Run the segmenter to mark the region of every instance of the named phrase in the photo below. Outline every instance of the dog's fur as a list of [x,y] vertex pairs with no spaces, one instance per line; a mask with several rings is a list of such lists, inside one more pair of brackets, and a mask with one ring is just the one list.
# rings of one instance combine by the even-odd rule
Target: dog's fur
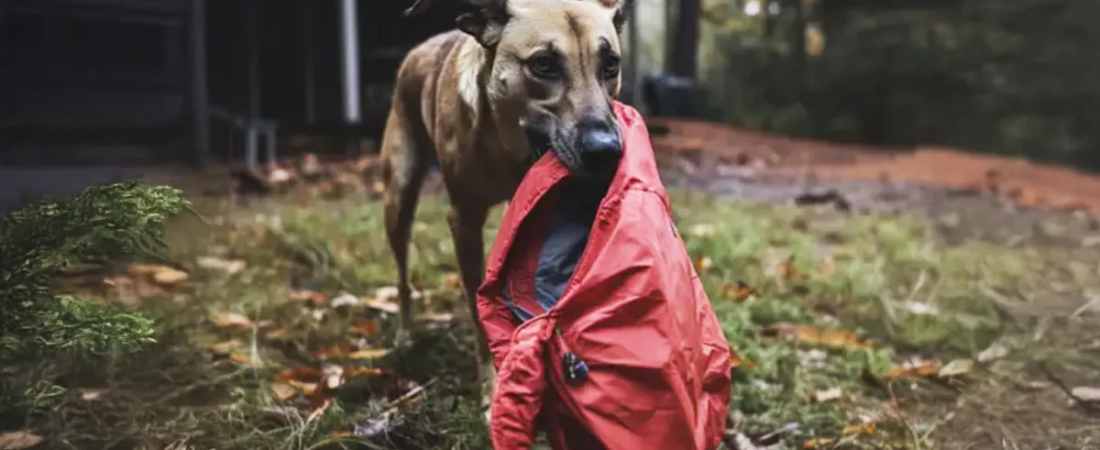
[[[619,92],[618,62],[621,49],[618,35],[625,18],[624,0],[464,0],[475,10],[457,17],[457,30],[432,37],[409,52],[399,69],[391,110],[385,126],[382,147],[386,232],[398,267],[401,338],[405,341],[414,323],[407,267],[408,245],[421,185],[434,160],[439,161],[450,202],[449,225],[470,314],[478,324],[475,292],[483,278],[484,262],[483,229],[489,209],[511,197],[533,161],[550,149],[578,176],[592,172],[609,159],[616,161],[622,147],[611,104]],[[492,362],[479,324],[481,376],[491,390],[493,382]],[[428,0],[418,0],[405,14],[413,15],[427,7]]]

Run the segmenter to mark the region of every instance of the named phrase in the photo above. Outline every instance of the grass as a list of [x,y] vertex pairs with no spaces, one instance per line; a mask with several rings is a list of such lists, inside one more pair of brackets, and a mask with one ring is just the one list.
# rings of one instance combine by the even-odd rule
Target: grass
[[[327,303],[343,294],[383,300],[395,276],[377,201],[329,201],[303,205],[269,204],[211,213],[207,224],[190,217],[176,224],[169,238],[174,257],[192,276],[185,284],[137,295],[140,309],[157,321],[157,345],[136,357],[119,357],[96,367],[80,361],[55,361],[46,370],[66,391],[55,394],[52,406],[17,424],[47,437],[56,448],[146,449],[479,449],[488,447],[472,384],[473,329],[463,316],[443,201],[429,195],[421,202],[411,257],[413,282],[422,295],[417,307],[427,320],[412,350],[380,357],[318,356],[320,350],[344,347],[385,348],[392,335],[393,315],[362,304],[334,308]],[[1015,292],[1035,285],[1048,261],[1034,254],[988,244],[943,245],[930,227],[909,219],[726,203],[678,192],[674,197],[678,225],[698,266],[723,328],[743,361],[733,377],[734,428],[751,439],[780,442],[792,449],[815,441],[825,448],[932,448],[944,414],[927,414],[926,405],[951,405],[992,368],[983,363],[959,376],[892,377],[903,360],[914,356],[941,362],[969,358],[1021,331],[990,292]],[[320,381],[316,372],[328,365],[340,366],[345,374],[360,373],[323,396],[288,395],[287,386]],[[245,261],[238,274],[196,264],[203,257]],[[324,305],[290,299],[305,290],[319,293]],[[249,319],[242,327],[219,325],[229,312]],[[356,427],[387,430],[368,438],[349,437]],[[322,415],[309,419],[325,398],[333,400]],[[401,399],[415,386],[423,387],[423,395]],[[829,337],[815,342],[810,329]],[[453,311],[455,320],[438,319]],[[499,211],[489,221],[495,228]]]

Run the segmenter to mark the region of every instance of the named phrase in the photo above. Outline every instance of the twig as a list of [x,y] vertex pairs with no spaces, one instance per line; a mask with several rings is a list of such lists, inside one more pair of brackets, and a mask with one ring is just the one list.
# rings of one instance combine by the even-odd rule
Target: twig
[[1078,405],[1079,405],[1088,412],[1092,414],[1100,414],[1100,407],[1085,399],[1084,399],[1073,393],[1073,390],[1060,378],[1053,373],[1045,363],[1040,363],[1039,368],[1049,380],[1053,383]]

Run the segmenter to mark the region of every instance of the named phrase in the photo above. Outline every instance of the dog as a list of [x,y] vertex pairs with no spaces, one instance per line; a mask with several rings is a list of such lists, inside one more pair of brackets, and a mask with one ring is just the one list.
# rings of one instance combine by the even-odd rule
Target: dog
[[[550,150],[579,178],[613,172],[622,154],[622,141],[611,104],[620,94],[621,31],[632,0],[462,0],[469,10],[456,18],[457,29],[432,37],[412,49],[400,65],[381,145],[385,231],[397,266],[399,314],[398,346],[409,344],[414,321],[408,272],[408,248],[420,191],[430,167],[438,161],[450,205],[448,221],[469,314],[477,325],[479,374],[485,395],[491,395],[496,375],[477,313],[476,292],[484,277],[484,225],[491,208],[510,199],[532,163]],[[408,18],[429,9],[430,0],[418,0],[404,12]]]

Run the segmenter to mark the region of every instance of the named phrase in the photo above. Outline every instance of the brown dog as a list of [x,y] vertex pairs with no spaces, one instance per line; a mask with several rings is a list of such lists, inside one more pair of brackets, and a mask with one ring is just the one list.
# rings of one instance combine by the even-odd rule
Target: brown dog
[[[432,163],[438,158],[450,201],[449,226],[470,313],[479,326],[481,375],[490,394],[493,384],[493,366],[477,316],[475,293],[482,280],[484,267],[483,228],[490,208],[510,198],[532,163],[550,148],[575,175],[598,173],[614,167],[621,153],[621,140],[611,106],[620,89],[620,31],[625,19],[624,0],[463,0],[474,10],[456,18],[457,30],[435,36],[411,50],[400,67],[381,148],[386,188],[384,196],[386,232],[397,264],[400,311],[399,343],[406,343],[414,322],[407,266],[410,233],[422,183]],[[418,0],[405,14],[415,15],[428,7],[429,0]]]

